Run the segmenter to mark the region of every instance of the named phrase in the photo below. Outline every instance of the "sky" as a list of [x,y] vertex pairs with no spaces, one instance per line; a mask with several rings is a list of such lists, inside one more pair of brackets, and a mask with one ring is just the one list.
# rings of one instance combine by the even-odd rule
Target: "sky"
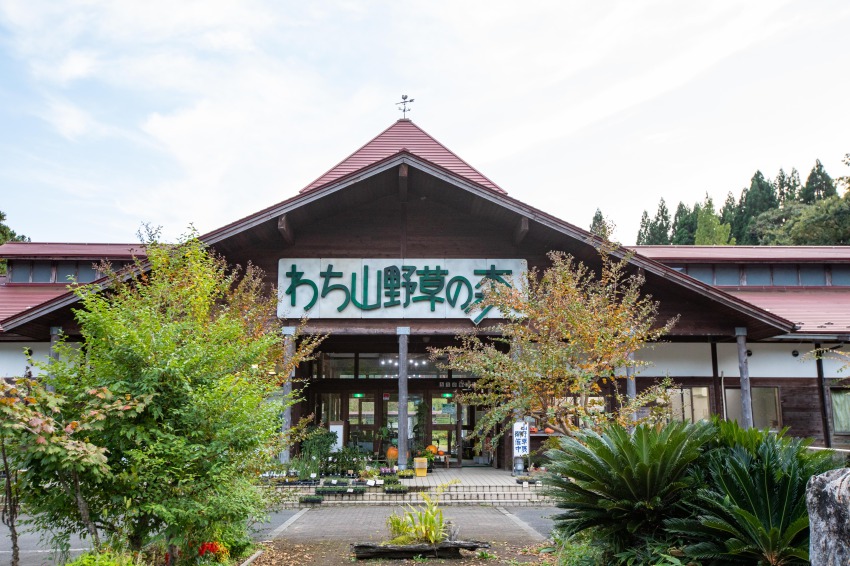
[[649,1],[423,2],[208,0],[0,0],[0,207],[12,228],[39,242],[135,242],[142,223],[161,226],[164,239],[174,239],[193,226],[202,234],[290,197],[402,116],[395,105],[403,93],[414,99],[410,119],[507,191],[511,196],[586,229],[597,207],[616,225],[615,239],[634,244],[643,209],[653,215],[662,196],[672,212],[680,200],[690,205],[709,195],[720,205],[730,190],[737,196],[758,169],[769,177],[796,167],[804,180],[818,158],[833,177],[850,173],[840,159],[850,151],[850,8],[846,0]]

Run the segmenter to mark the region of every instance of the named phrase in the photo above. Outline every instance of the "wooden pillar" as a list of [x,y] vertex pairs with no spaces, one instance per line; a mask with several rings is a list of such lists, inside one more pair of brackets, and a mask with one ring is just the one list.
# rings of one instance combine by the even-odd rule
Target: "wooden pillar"
[[824,441],[824,445],[827,449],[832,447],[831,418],[831,393],[825,378],[821,348],[821,343],[814,343],[817,354],[816,359],[816,364],[819,392],[819,398],[821,406],[821,415]]
[[[288,433],[292,425],[292,408],[290,403],[290,399],[292,395],[292,383],[295,376],[295,368],[293,367],[291,372],[284,381],[282,391],[285,405],[283,417],[282,431],[285,436]],[[295,336],[296,327],[292,326],[283,327],[282,332],[284,336],[285,354],[285,358],[287,361],[292,359],[295,354]],[[287,464],[290,460],[290,447],[288,446],[280,453],[280,461]]]
[[408,425],[408,343],[410,331],[410,327],[397,327],[397,332],[399,345],[398,366],[398,449],[399,453],[398,460],[399,469],[402,470],[406,469],[409,448],[408,443],[408,436],[409,436]]
[[746,327],[736,327],[735,332],[736,336],[740,377],[742,420],[741,426],[746,429],[753,428],[752,398],[748,366],[747,345],[747,331]]

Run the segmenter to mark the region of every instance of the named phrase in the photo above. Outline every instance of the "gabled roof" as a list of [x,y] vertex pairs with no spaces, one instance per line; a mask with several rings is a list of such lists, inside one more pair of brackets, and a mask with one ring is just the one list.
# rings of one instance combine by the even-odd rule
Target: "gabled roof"
[[7,259],[85,259],[100,260],[104,259],[117,260],[132,259],[136,257],[145,257],[145,246],[140,244],[84,243],[52,243],[30,242],[8,242],[0,246],[0,258]]
[[[567,236],[589,247],[596,247],[602,242],[599,238],[580,228],[510,197],[507,193],[436,141],[407,119],[397,122],[340,164],[293,197],[201,236],[201,240],[213,246],[246,231],[290,213],[310,203],[326,198],[394,167],[408,166],[441,180],[486,202],[492,203],[526,221]],[[757,334],[762,338],[793,332],[794,326],[789,320],[689,277],[652,259],[636,254],[630,261],[635,266],[651,274],[744,315],[761,327]],[[73,304],[76,299],[72,293],[67,293],[3,321],[7,330],[26,324],[44,315]]]
[[404,152],[420,157],[431,163],[479,185],[502,194],[506,192],[408,119],[400,119],[381,133],[303,189],[299,193],[310,192],[365,168],[394,155]]

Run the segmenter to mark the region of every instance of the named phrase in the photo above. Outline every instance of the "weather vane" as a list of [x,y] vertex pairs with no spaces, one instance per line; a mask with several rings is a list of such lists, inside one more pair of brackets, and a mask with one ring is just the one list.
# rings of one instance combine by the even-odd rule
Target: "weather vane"
[[403,112],[403,117],[407,118],[406,117],[406,112],[411,111],[407,106],[409,104],[414,102],[414,99],[408,100],[408,96],[406,94],[401,96],[402,101],[395,104],[402,107],[398,109]]

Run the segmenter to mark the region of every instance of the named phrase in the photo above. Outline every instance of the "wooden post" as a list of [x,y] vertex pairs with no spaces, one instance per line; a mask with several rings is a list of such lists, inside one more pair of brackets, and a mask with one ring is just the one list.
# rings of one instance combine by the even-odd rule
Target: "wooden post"
[[736,327],[735,332],[736,336],[740,376],[742,419],[741,427],[748,429],[753,428],[752,397],[748,367],[747,344],[746,340],[747,332],[747,327]]
[[820,342],[814,344],[817,353],[816,362],[816,366],[819,390],[819,398],[821,406],[821,415],[824,440],[824,445],[827,449],[832,447],[831,418],[831,392],[826,382]]
[[[289,376],[287,376],[283,384],[283,397],[286,404],[283,417],[282,432],[287,435],[292,425],[292,409],[289,402],[292,392],[292,383],[295,376],[295,368],[293,367]],[[287,326],[282,329],[285,342],[285,357],[287,361],[292,359],[295,354],[295,341],[294,336],[297,328],[293,326]],[[290,462],[290,448],[288,445],[280,455],[280,461],[285,464]]]
[[398,465],[400,470],[406,470],[409,446],[408,445],[408,376],[408,342],[410,331],[410,327],[397,327],[397,332],[399,344],[398,370]]

